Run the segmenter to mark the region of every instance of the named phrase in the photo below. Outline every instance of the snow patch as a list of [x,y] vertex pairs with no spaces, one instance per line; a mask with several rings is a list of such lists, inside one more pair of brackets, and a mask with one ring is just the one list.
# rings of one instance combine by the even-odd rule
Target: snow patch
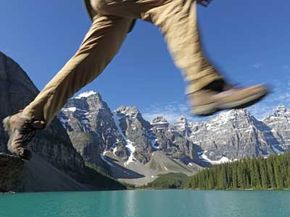
[[117,148],[118,150],[117,146],[113,148],[113,153],[116,157]]
[[127,143],[125,147],[127,148],[130,153],[130,155],[127,161],[124,163],[125,165],[126,166],[135,161],[137,160],[134,157],[135,147],[133,145],[134,143],[127,138],[122,131],[120,127],[120,116],[119,118],[117,114],[114,114],[113,117],[114,121],[119,133],[123,138],[126,142]]
[[206,161],[214,165],[219,164],[228,163],[226,162],[231,162],[231,160],[224,156],[220,159],[216,161],[211,160],[207,157],[206,152],[208,151],[206,151],[202,153],[201,158]]
[[66,112],[69,111],[70,112],[74,112],[78,109],[75,107],[69,107],[67,108],[63,108],[62,110]]
[[75,97],[76,99],[85,98],[86,98],[92,95],[94,95],[98,94],[94,91],[88,91],[84,92]]
[[126,148],[129,150],[130,154],[129,158],[128,159],[126,163],[125,161],[125,164],[126,166],[135,161],[137,160],[135,159],[133,153],[134,155],[135,149],[134,145],[133,147],[133,142],[131,142],[131,141],[127,139],[126,141],[127,143]]
[[156,122],[151,122],[152,125],[166,125],[169,123],[166,121],[160,121]]

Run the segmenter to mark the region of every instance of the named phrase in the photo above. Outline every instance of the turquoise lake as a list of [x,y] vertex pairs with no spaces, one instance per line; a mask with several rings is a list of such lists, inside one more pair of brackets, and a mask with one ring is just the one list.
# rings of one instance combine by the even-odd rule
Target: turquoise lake
[[50,193],[38,193],[6,194],[0,195],[0,217],[192,217],[290,217],[290,191],[204,191],[170,190],[159,191],[149,190],[133,190],[131,191],[110,191],[88,192],[72,192]]

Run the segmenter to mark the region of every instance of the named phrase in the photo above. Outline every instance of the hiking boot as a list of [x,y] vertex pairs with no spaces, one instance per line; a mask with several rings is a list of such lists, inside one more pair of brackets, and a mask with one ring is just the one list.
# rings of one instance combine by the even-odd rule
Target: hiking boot
[[211,115],[220,110],[235,109],[244,108],[254,104],[259,101],[268,94],[267,88],[263,85],[257,85],[244,88],[239,88],[231,86],[225,86],[221,91],[207,89],[202,89],[196,92],[188,94],[189,100],[193,106],[192,113],[195,115],[203,116],[207,116]]
[[7,147],[10,152],[17,155],[18,156],[22,159],[26,160],[30,160],[31,158],[31,152],[26,148],[29,143],[33,138],[35,136],[36,130],[45,128],[45,125],[43,121],[37,121],[27,117],[21,112],[20,112],[10,116],[6,117],[3,121],[3,125],[5,130],[9,135],[9,139]]

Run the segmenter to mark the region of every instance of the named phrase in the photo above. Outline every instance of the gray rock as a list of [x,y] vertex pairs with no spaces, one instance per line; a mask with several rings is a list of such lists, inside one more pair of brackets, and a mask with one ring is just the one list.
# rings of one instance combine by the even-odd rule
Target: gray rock
[[150,123],[144,120],[141,114],[137,108],[135,107],[122,106],[115,111],[116,114],[119,119],[119,126],[124,136],[134,144],[135,150],[134,154],[133,154],[137,161],[141,162],[143,164],[147,163],[150,159],[151,151],[152,153],[151,139],[149,134],[151,134],[151,127]]
[[182,116],[174,123],[172,128],[176,131],[180,133],[183,137],[187,138],[190,137],[191,133],[191,130],[189,121],[183,116]]
[[86,92],[76,97],[70,99],[59,114],[58,117],[66,129],[75,148],[81,155],[85,161],[102,167],[104,163],[101,157],[105,151],[113,150],[116,146],[119,150],[114,153],[123,159],[127,159],[128,157],[127,153],[121,150],[125,148],[125,141],[118,131],[118,129],[115,124],[113,114],[107,104],[101,98],[100,94],[90,91],[91,92]]
[[164,131],[168,129],[169,125],[168,121],[163,117],[161,116],[159,116],[155,118],[151,121],[153,122],[151,123],[154,128],[159,131]]
[[8,192],[16,189],[20,182],[24,166],[24,162],[19,158],[14,156],[0,153],[0,175],[1,173],[0,180],[0,192]]
[[[0,156],[0,168],[1,172],[0,185],[0,189],[7,189],[15,191],[38,191],[61,190],[84,190],[87,188],[78,182],[89,183],[92,189],[101,188],[107,188],[111,186],[115,188],[123,187],[121,185],[97,173],[93,170],[86,167],[83,158],[74,148],[66,131],[58,119],[54,119],[47,129],[37,132],[36,136],[31,143],[29,147],[33,152],[33,157],[31,162],[23,162],[17,158],[11,157],[5,160],[2,156],[7,156],[8,151],[6,147],[8,137],[0,123],[0,152],[5,153]],[[21,67],[10,58],[0,52],[0,119],[1,123],[6,116],[13,114],[24,108],[38,94],[38,90]],[[91,179],[97,179],[96,183],[90,183]],[[91,101],[91,106],[98,106]],[[5,175],[6,179],[2,179]]]
[[[164,117],[156,117],[151,124],[143,118],[141,113],[136,107],[126,106],[121,106],[112,113],[107,105],[102,99],[100,94],[90,91],[82,94],[69,100],[67,104],[59,115],[59,117],[71,138],[75,147],[87,162],[94,164],[105,169],[113,176],[120,177],[115,174],[122,174],[123,179],[125,174],[135,174],[144,171],[143,175],[152,173],[147,171],[146,166],[152,159],[154,152],[161,151],[169,157],[187,165],[191,162],[191,165],[198,163],[203,164],[198,157],[195,145],[184,136],[189,134],[190,127],[185,119],[181,119],[186,125],[186,132],[182,130],[181,124],[178,129],[172,128]],[[129,171],[137,167],[137,171]],[[192,168],[200,168],[198,167],[192,166]],[[84,152],[87,148],[88,152]]]
[[271,141],[273,151],[277,153],[278,154],[282,153],[285,151],[290,151],[290,110],[284,106],[278,106],[276,110],[262,121],[268,126],[268,132],[273,135],[274,138],[272,142]]
[[231,160],[240,159],[245,157],[258,156],[265,156],[273,153],[270,143],[274,141],[274,137],[266,131],[268,127],[263,122],[259,121],[246,110],[230,110],[232,111],[221,113],[211,120],[200,123],[192,123],[191,128],[191,141],[200,146],[203,151],[210,160],[219,160],[223,157],[226,157]]

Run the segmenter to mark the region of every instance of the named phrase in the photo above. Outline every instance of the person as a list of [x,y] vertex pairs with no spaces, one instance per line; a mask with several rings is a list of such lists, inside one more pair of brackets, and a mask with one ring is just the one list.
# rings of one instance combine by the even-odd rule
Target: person
[[51,121],[69,98],[81,88],[96,78],[110,62],[119,49],[127,34],[131,30],[136,19],[141,19],[149,22],[160,28],[177,66],[181,69],[187,85],[186,93],[191,104],[193,115],[210,115],[220,110],[246,107],[258,101],[267,94],[267,88],[263,85],[258,85],[242,88],[238,88],[231,85],[225,79],[203,54],[197,23],[197,4],[207,5],[210,0],[84,0],[93,23],[76,53],[44,88],[29,105],[19,112],[4,119],[2,124],[9,135],[8,150],[23,159],[28,160],[32,157],[27,146],[32,139],[36,130],[44,129]]

